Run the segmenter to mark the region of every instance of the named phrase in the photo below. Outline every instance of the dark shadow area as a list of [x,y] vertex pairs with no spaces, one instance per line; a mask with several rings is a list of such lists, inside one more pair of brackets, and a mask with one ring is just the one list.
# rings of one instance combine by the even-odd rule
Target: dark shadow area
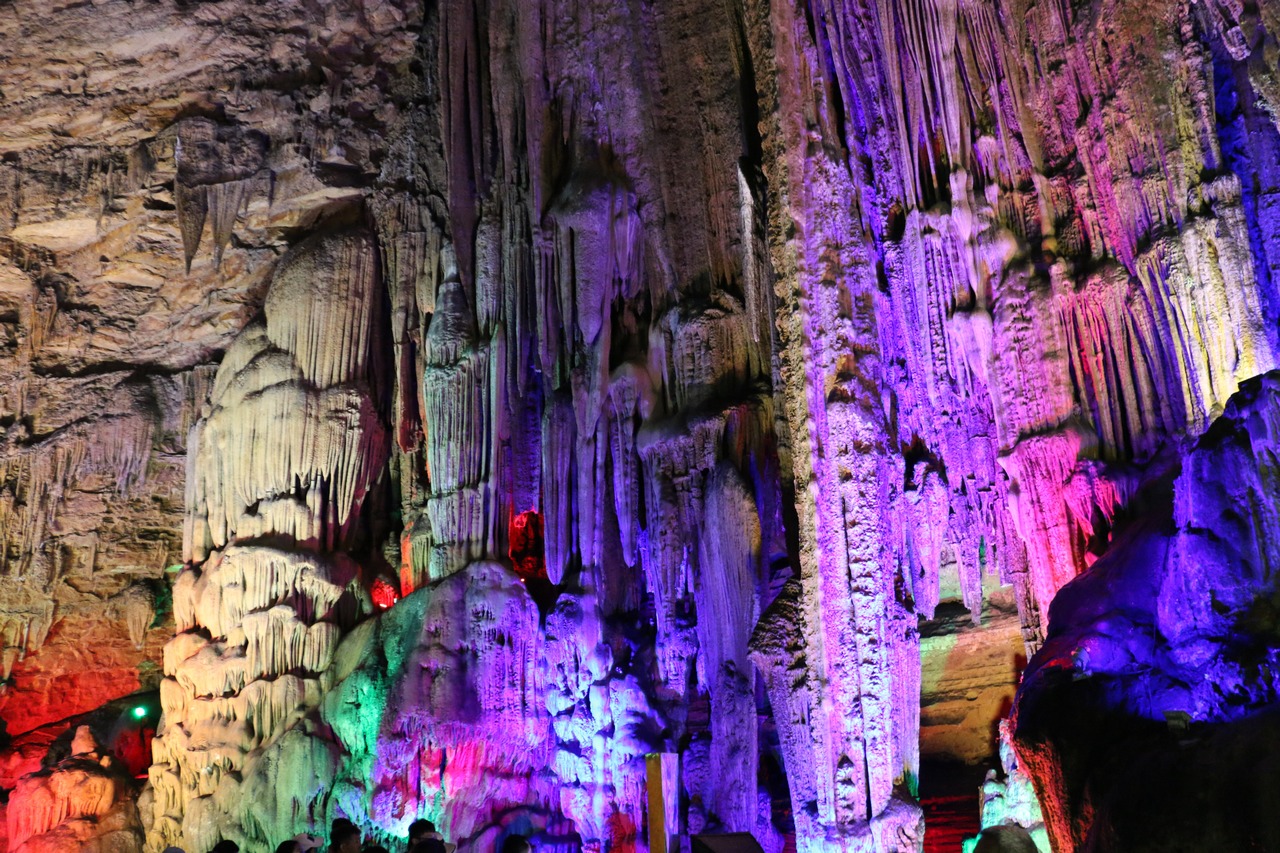
[[969,765],[957,762],[933,761],[921,761],[919,788],[919,799],[925,814],[924,853],[957,853],[964,839],[977,835],[979,830],[979,810],[981,786],[987,772],[994,764]]

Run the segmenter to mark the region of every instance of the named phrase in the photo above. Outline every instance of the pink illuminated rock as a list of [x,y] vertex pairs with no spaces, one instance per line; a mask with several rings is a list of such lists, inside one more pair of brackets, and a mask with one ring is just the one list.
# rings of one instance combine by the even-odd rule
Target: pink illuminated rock
[[1087,851],[1160,850],[1183,844],[1202,849],[1231,849],[1255,843],[1265,848],[1280,839],[1280,823],[1261,801],[1241,793],[1232,778],[1243,771],[1258,791],[1276,784],[1277,774],[1275,567],[1280,564],[1271,533],[1280,522],[1275,488],[1280,437],[1280,375],[1273,372],[1248,382],[1228,403],[1221,419],[1169,464],[1169,469],[1143,485],[1144,515],[1116,528],[1116,543],[1085,573],[1062,590],[1054,601],[1052,629],[1041,652],[1031,661],[1014,710],[1013,740],[1019,763],[1035,784],[1052,844]]

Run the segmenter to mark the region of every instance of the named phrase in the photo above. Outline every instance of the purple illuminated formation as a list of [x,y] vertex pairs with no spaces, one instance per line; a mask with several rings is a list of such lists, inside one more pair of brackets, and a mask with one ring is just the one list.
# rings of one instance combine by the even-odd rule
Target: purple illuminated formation
[[[1280,554],[1280,82],[1280,0],[772,0],[620,2],[601,0],[248,0],[0,4],[0,712],[11,739],[0,752],[10,850],[205,851],[224,838],[255,852],[344,816],[385,842],[426,816],[464,853],[488,853],[510,832],[534,836],[539,850],[674,853],[699,832],[751,832],[769,853],[904,853],[926,848],[921,759],[1002,760],[982,790],[984,824],[1018,824],[1056,851],[1280,849],[1270,793],[1236,794],[1246,776],[1274,793]],[[145,786],[129,777],[155,728]]]
[[1280,821],[1261,793],[1280,783],[1280,723],[1275,708],[1280,677],[1280,596],[1275,587],[1280,555],[1274,534],[1280,519],[1280,371],[1247,382],[1210,429],[1165,469],[1153,469],[1131,506],[1139,512],[1117,524],[1115,542],[1090,571],[1064,588],[1053,603],[1049,638],[1022,683],[1015,720],[1017,748],[1036,783],[1050,836],[1058,849],[1143,850],[1272,848],[1280,843]]

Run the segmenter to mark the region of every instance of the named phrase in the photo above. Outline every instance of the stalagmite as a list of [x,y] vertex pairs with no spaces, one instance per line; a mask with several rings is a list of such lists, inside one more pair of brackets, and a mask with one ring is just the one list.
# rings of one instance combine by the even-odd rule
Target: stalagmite
[[128,774],[100,746],[87,726],[80,726],[73,736],[69,756],[40,771],[24,776],[10,794],[8,813],[8,841],[10,850],[26,853],[62,849],[138,849],[141,835],[137,812],[131,798],[131,781]]
[[384,328],[374,311],[381,298],[372,240],[360,231],[316,237],[298,247],[276,271],[264,307],[265,321],[250,325],[228,354],[212,386],[212,410],[193,427],[188,488],[187,566],[174,586],[174,610],[180,633],[166,650],[161,699],[166,721],[156,740],[150,778],[155,794],[149,846],[157,849],[179,840],[207,847],[234,817],[221,786],[250,772],[259,755],[320,702],[340,635],[354,623],[367,599],[360,585],[361,568],[341,552],[364,535],[365,504],[373,499],[390,447],[379,394]]

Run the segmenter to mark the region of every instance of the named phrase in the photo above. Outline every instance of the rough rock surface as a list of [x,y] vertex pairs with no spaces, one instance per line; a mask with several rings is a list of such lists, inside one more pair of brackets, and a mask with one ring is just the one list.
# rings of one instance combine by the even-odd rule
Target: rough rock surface
[[350,185],[375,172],[396,107],[384,69],[412,60],[416,9],[378,2],[334,4],[312,14],[288,3],[137,4],[5,3],[0,9],[0,421],[0,573],[0,659],[8,684],[0,708],[11,735],[91,709],[110,699],[157,684],[160,642],[172,632],[165,569],[181,564],[187,433],[208,397],[215,365],[236,335],[260,310],[271,270],[287,247],[361,194]]
[[1026,661],[1020,626],[1010,595],[993,597],[979,626],[973,625],[967,611],[959,601],[940,609],[937,618],[921,625],[922,684],[921,689],[920,743],[921,759],[958,761],[973,764],[989,761],[997,752],[997,724],[1011,708],[1018,679]]
[[70,746],[70,755],[47,768],[23,777],[13,789],[7,805],[8,849],[17,853],[49,853],[74,849],[96,853],[125,853],[139,849],[142,839],[142,829],[134,799],[134,781],[117,760],[106,754],[86,725],[76,730]]
[[[644,752],[679,754],[682,830],[751,830],[775,851],[793,831],[799,851],[917,850],[922,834],[913,792],[922,744],[974,758],[973,719],[951,724],[958,685],[939,685],[937,651],[919,627],[954,598],[977,624],[961,666],[988,719],[1008,688],[1012,616],[1028,656],[1049,636],[1107,634],[1107,610],[1051,601],[1108,548],[1113,522],[1149,512],[1142,488],[1221,414],[1240,383],[1277,366],[1280,349],[1276,3],[860,0],[610,3],[581,0],[391,0],[42,3],[12,0],[0,5],[0,654],[8,684],[0,710],[12,733],[32,730],[159,681],[165,713],[143,817],[152,851],[176,839],[199,849],[226,835],[259,845],[342,813],[383,834],[433,813],[467,846],[519,825],[603,851],[644,847]],[[1024,761],[1049,803],[1049,833],[1082,840],[1091,820],[1055,788],[1069,750],[1050,738],[1052,756]],[[1094,602],[1155,593],[1092,584]],[[1233,536],[1232,492],[1211,521]]]
[[1056,848],[1089,851],[1268,849],[1280,843],[1280,824],[1265,799],[1278,783],[1276,698],[1277,670],[1277,543],[1271,532],[1279,521],[1280,374],[1273,372],[1250,382],[1230,401],[1222,418],[1178,459],[1168,479],[1151,484],[1138,518],[1118,528],[1112,548],[1091,570],[1063,589],[1053,605],[1051,636],[1028,670],[1017,700],[1014,737],[1021,762],[1035,781],[1049,834]]

